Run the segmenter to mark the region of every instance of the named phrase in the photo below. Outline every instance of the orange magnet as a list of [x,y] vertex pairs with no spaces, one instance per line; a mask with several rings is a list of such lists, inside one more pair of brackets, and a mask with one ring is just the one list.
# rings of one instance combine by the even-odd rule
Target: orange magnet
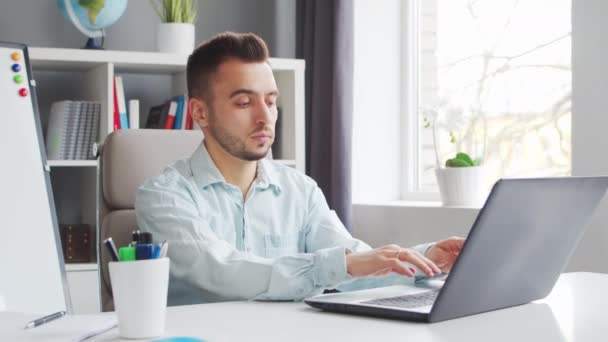
[[21,57],[21,53],[19,52],[13,52],[11,55],[11,59],[16,62],[19,61],[20,61]]

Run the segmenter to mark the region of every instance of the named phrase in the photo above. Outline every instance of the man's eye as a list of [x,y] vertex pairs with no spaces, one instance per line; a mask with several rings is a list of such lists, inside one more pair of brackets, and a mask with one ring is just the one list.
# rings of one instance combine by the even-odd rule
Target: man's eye
[[269,107],[273,107],[277,104],[275,102],[271,101],[269,102],[267,102],[267,106]]
[[241,107],[245,107],[249,105],[251,103],[247,102],[237,102],[237,104],[236,102],[237,106]]

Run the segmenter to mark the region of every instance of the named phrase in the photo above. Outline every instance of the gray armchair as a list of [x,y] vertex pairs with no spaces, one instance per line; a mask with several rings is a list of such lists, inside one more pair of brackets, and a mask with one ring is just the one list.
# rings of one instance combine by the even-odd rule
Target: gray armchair
[[102,242],[108,237],[112,237],[117,246],[125,246],[131,241],[131,233],[137,225],[134,207],[136,191],[146,178],[159,175],[166,166],[179,159],[189,157],[201,143],[204,134],[200,131],[140,129],[138,130],[119,130],[108,135],[101,149],[98,170],[97,202],[98,212],[97,216],[98,238],[98,258],[100,274],[100,286],[102,311],[114,311],[110,280],[107,266],[110,258]]

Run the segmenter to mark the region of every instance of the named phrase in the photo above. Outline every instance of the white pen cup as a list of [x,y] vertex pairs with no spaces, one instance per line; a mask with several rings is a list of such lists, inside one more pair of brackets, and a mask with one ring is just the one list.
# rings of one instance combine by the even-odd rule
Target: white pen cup
[[119,333],[122,338],[133,339],[141,339],[157,337],[163,335],[165,331],[165,327],[169,273],[169,259],[165,258],[118,262],[109,262],[109,269],[115,309],[118,317]]

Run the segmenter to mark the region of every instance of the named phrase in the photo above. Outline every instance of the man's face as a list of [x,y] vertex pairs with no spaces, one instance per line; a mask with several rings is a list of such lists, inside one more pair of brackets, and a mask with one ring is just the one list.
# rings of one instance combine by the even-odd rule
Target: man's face
[[277,109],[276,105],[278,92],[274,77],[270,66],[264,62],[247,63],[236,59],[231,59],[221,64],[211,80],[212,102],[207,104],[208,111],[206,120],[203,119],[203,127],[206,135],[211,135],[226,152],[239,159],[251,161],[258,160],[265,157],[274,140],[274,131],[277,118]]

